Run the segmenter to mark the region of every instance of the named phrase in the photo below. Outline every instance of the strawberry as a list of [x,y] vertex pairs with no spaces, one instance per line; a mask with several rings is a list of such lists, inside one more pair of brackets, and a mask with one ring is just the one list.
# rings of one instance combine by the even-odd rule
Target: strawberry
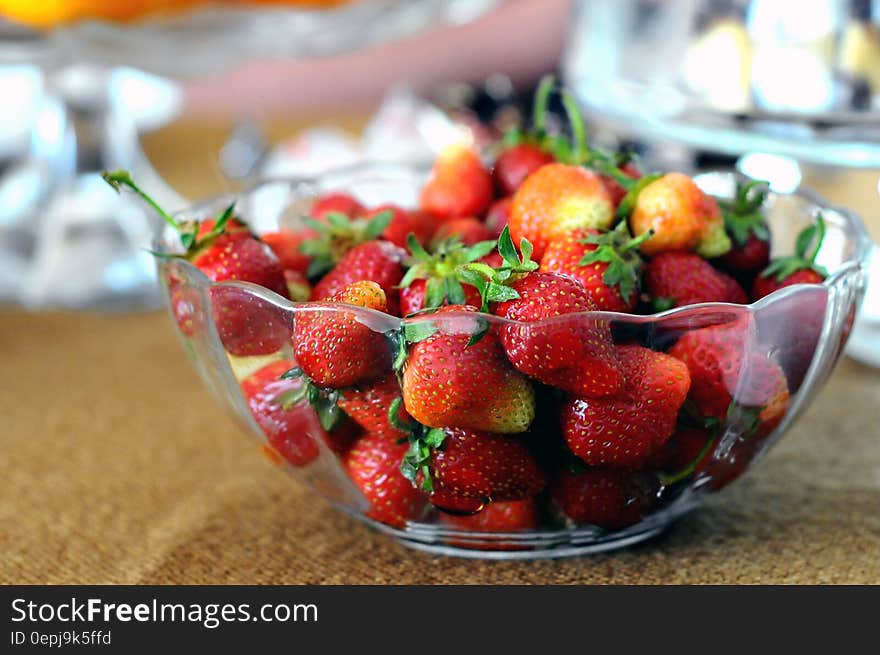
[[693,330],[681,336],[668,353],[686,363],[692,380],[689,399],[702,416],[728,421],[736,417],[734,403],[746,410],[753,410],[763,432],[771,431],[786,414],[789,396],[786,377],[774,356],[761,351],[757,344],[753,325],[745,318],[728,323]]
[[540,271],[566,274],[580,281],[599,310],[631,312],[637,304],[643,263],[637,248],[649,235],[632,238],[625,221],[621,221],[613,231],[576,230],[560,238],[550,242],[541,261]]
[[262,241],[269,246],[278,259],[284,271],[294,271],[306,275],[311,260],[309,256],[300,251],[300,247],[307,238],[306,234],[285,230],[272,233],[266,233],[261,236]]
[[423,513],[425,505],[425,496],[402,475],[400,468],[403,459],[408,450],[408,445],[383,436],[368,433],[359,439],[343,458],[343,466],[350,477],[366,498],[370,505],[367,515],[376,520],[394,527],[403,528],[407,521],[416,519]]
[[514,240],[528,239],[533,245],[535,258],[540,259],[549,243],[573,230],[581,228],[609,228],[614,218],[615,211],[611,197],[598,174],[585,168],[559,163],[553,163],[542,167],[527,178],[513,197],[509,220],[510,233]]
[[[546,384],[557,386],[573,393],[593,395],[604,395],[616,392],[622,382],[608,323],[579,315],[597,309],[581,283],[565,275],[538,272],[530,274],[510,286],[519,298],[495,304],[492,309],[494,314],[521,323],[502,327],[501,340],[507,355],[516,368]],[[568,320],[560,320],[544,323],[543,320],[567,314],[577,315]]]
[[537,505],[533,496],[522,500],[493,502],[489,503],[478,513],[470,516],[460,516],[444,514],[442,518],[444,522],[469,531],[494,533],[499,532],[509,532],[538,529],[539,523],[539,515]]
[[697,254],[685,251],[666,251],[655,256],[647,265],[645,275],[645,288],[650,295],[655,310],[661,311],[674,307],[706,302],[724,302],[746,304],[748,299],[743,289],[734,278],[718,270]]
[[496,189],[502,195],[512,195],[527,177],[544,165],[555,161],[555,157],[551,152],[554,145],[553,139],[548,135],[546,127],[548,100],[555,84],[553,76],[545,76],[541,81],[534,96],[530,129],[526,131],[514,130],[506,133],[503,140],[504,148],[495,161],[492,174]]
[[346,193],[338,192],[324,194],[317,197],[314,202],[311,208],[311,217],[320,221],[326,221],[328,214],[332,213],[341,214],[349,218],[355,218],[364,214],[365,208],[352,196]]
[[770,243],[770,235],[762,209],[766,196],[766,181],[752,181],[737,184],[734,200],[718,199],[726,231],[732,242],[731,250],[722,256],[721,263],[729,271],[735,274],[750,276],[763,269],[769,264]]
[[321,279],[314,287],[311,300],[327,300],[347,285],[357,281],[368,280],[377,283],[385,293],[388,306],[387,312],[393,315],[398,314],[396,287],[403,275],[402,262],[406,253],[401,249],[388,242],[379,240],[364,243],[353,248],[341,259],[337,266]]
[[493,198],[492,178],[474,151],[464,146],[453,146],[443,151],[436,160],[430,177],[420,193],[420,205],[422,209],[442,220],[453,218],[483,215]]
[[705,194],[690,177],[681,173],[668,173],[657,178],[650,176],[642,179],[647,182],[639,191],[629,220],[633,235],[639,236],[653,230],[653,235],[641,245],[642,251],[649,255],[671,250],[694,250],[706,258],[718,257],[726,253],[731,247],[730,240],[725,231],[721,211],[715,199]]
[[434,245],[450,239],[455,239],[468,246],[476,244],[480,242],[493,239],[492,235],[483,223],[475,218],[469,217],[458,218],[447,221],[440,225],[434,237]]
[[[389,373],[375,381],[361,383],[343,390],[337,402],[341,409],[368,432],[374,435],[396,440],[406,438],[406,432],[392,424],[389,418],[389,409],[394,401],[401,397],[401,390],[394,373]],[[397,422],[405,422],[410,420],[409,414],[400,406]]]
[[[470,532],[493,534],[538,530],[540,523],[540,517],[538,507],[534,498],[527,498],[522,500],[512,501],[490,502],[478,513],[470,515],[458,515],[445,512],[441,513],[441,521],[451,526]],[[515,550],[528,548],[520,544],[498,539],[494,537],[480,539],[471,537],[466,538],[456,537],[449,540],[451,544],[466,548],[481,550]]]
[[281,360],[265,366],[244,380],[241,385],[243,395],[254,418],[271,446],[294,466],[304,466],[317,458],[320,453],[316,438],[327,439],[327,434],[321,425],[315,412],[309,404],[295,402],[295,396],[302,387],[304,381],[295,379],[279,379],[284,372],[295,366],[295,362]]
[[[430,307],[436,300],[428,301],[428,279],[416,279],[409,285],[400,289],[400,312],[402,316],[410,316]],[[461,304],[473,306],[479,306],[481,302],[479,291],[474,287],[468,284],[460,284],[464,294],[463,302],[454,304]],[[447,289],[439,302],[440,306],[447,305],[451,302]]]
[[299,250],[310,259],[306,272],[309,278],[317,278],[335,266],[353,249],[360,244],[375,240],[388,228],[395,215],[394,209],[387,209],[366,217],[353,219],[336,212],[328,212],[322,221],[307,217],[302,220],[312,229],[314,236],[302,242]]
[[636,469],[642,466],[651,454],[668,440],[674,432],[678,413],[687,396],[692,381],[685,364],[671,356],[638,346],[623,346],[616,349],[625,381],[622,391],[616,396],[600,398],[573,398],[562,407],[562,431],[569,449],[586,463],[593,466],[610,466]]
[[520,143],[504,149],[496,160],[493,171],[493,179],[498,192],[503,195],[509,195],[515,193],[527,177],[543,166],[555,161],[555,157],[551,154],[534,145],[527,143]]
[[794,255],[774,259],[753,282],[753,299],[757,300],[779,289],[797,284],[821,284],[827,276],[827,272],[823,267],[816,264],[816,259],[824,240],[826,229],[823,217],[819,214],[815,223],[799,233],[796,242]]
[[508,224],[512,199],[510,195],[497,200],[489,207],[485,219],[485,226],[492,238],[497,239],[503,230]]
[[[647,461],[647,468],[662,470],[683,479],[695,470],[699,470],[700,464],[705,460],[711,459],[711,451],[709,447],[714,445],[714,439],[706,429],[691,427],[680,427],[665,444],[653,453]],[[690,468],[691,470],[683,476],[679,475],[681,471],[686,471]]]
[[[505,260],[505,266],[498,270],[488,269],[494,278],[483,282],[482,292],[486,300],[494,301],[491,307],[494,314],[518,323],[501,327],[501,342],[510,361],[518,370],[544,383],[576,393],[602,395],[616,392],[622,381],[618,368],[608,323],[582,315],[596,308],[587,291],[577,280],[563,274],[544,272],[527,272],[535,265],[530,260],[530,248],[527,241],[522,242],[523,255],[521,260],[514,247],[509,234],[506,230],[499,239],[499,249]],[[545,321],[571,313],[571,318]],[[478,265],[474,272],[484,272]]]
[[219,285],[209,290],[215,326],[221,342],[228,353],[234,356],[241,357],[265,355],[275,353],[288,343],[290,336],[290,321],[282,309],[259,297],[247,290],[231,286]]
[[408,235],[412,233],[420,244],[427,244],[434,235],[438,225],[436,219],[431,215],[419,210],[410,211],[392,204],[383,204],[370,211],[365,217],[369,218],[391,211],[391,219],[381,236],[386,240],[400,247],[405,247]]
[[409,268],[400,282],[400,308],[402,315],[407,316],[425,309],[431,309],[450,304],[460,305],[465,304],[478,306],[482,303],[478,289],[465,281],[460,268],[485,256],[495,245],[493,241],[479,242],[467,247],[458,240],[449,240],[438,242],[430,253],[413,237],[408,240],[410,255],[406,262]]
[[489,502],[519,500],[535,496],[546,486],[546,476],[520,439],[464,428],[431,429],[427,434],[427,441],[412,441],[402,469],[405,476],[420,484],[423,489],[430,492],[429,500],[440,508],[448,507],[447,501],[452,501],[453,509],[460,510],[474,500],[473,508]]
[[[337,389],[373,379],[390,370],[390,351],[383,334],[375,331],[357,319],[357,315],[342,308],[328,312],[326,308],[311,309],[303,307],[294,317],[294,348],[298,364],[311,381],[319,387]],[[354,305],[382,312],[387,308],[385,293],[377,283],[365,280],[349,284],[331,297],[330,304],[336,303]]]
[[563,468],[558,472],[551,485],[551,496],[555,505],[566,518],[576,523],[586,523],[610,530],[620,529],[639,522],[656,502],[657,486],[651,478],[641,474],[609,469],[590,469],[576,472]]
[[431,315],[432,321],[409,322],[404,331],[411,335],[409,352],[403,368],[403,397],[406,411],[421,424],[437,428],[451,426],[498,433],[520,433],[526,430],[534,417],[535,409],[534,392],[530,383],[514,369],[506,359],[493,327],[477,315],[474,307],[450,305]]
[[[282,268],[272,251],[254,236],[239,219],[233,217],[234,204],[229,206],[215,221],[205,224],[180,224],[160,207],[136,185],[126,171],[103,173],[103,179],[117,191],[123,186],[129,187],[142,198],[171,226],[180,234],[181,244],[185,251],[180,257],[189,261],[214,282],[243,281],[260,285],[287,299],[288,292]],[[216,286],[211,289],[212,308],[221,342],[229,353],[236,356],[266,355],[277,351],[287,340],[289,333],[286,323],[276,307],[240,289],[229,287]],[[187,335],[192,329],[191,303],[173,298],[178,292],[172,287],[172,308],[182,332]]]

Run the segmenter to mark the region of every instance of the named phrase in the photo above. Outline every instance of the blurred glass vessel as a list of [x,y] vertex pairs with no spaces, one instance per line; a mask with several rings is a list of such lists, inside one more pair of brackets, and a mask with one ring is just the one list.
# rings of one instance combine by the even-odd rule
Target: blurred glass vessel
[[[765,209],[774,238],[774,254],[792,252],[795,235],[821,211],[829,228],[818,259],[832,274],[822,285],[798,285],[778,291],[751,305],[712,303],[684,307],[648,316],[593,311],[524,325],[483,314],[456,312],[402,319],[368,309],[312,302],[292,303],[259,286],[239,282],[213,283],[185,259],[159,259],[160,274],[183,344],[198,372],[220,401],[263,445],[271,444],[276,461],[342,511],[390,535],[409,546],[438,553],[499,559],[567,556],[622,547],[650,537],[739,476],[783,434],[825,382],[840,355],[864,290],[869,241],[858,218],[805,192],[792,195],[771,194]],[[629,510],[625,523],[602,526],[566,519],[547,490],[538,497],[541,518],[534,529],[512,532],[486,531],[462,524],[433,508],[424,497],[418,500],[407,520],[392,525],[374,519],[376,512],[349,477],[338,452],[346,448],[312,421],[312,428],[297,431],[298,449],[280,457],[277,434],[253,413],[245,393],[252,375],[270,365],[278,368],[272,378],[292,364],[291,340],[299,321],[330,315],[355,321],[387,341],[389,360],[404,327],[429,323],[441,335],[471,334],[487,325],[490,333],[512,328],[547,333],[562,327],[561,321],[610,326],[616,344],[635,344],[665,352],[687,335],[705,334],[705,330],[736,329],[743,337],[733,348],[740,364],[729,381],[730,404],[712,440],[704,438],[705,454],[693,460],[694,465],[670,476],[662,464],[626,476],[618,501]],[[311,179],[266,181],[237,198],[237,212],[259,232],[295,226],[318,194],[345,188],[367,205],[387,201],[413,206],[427,172],[419,168],[390,165],[365,165],[330,173]],[[528,434],[503,438],[523,440],[537,457],[552,439],[560,401],[551,394],[538,400],[538,416]],[[237,346],[250,335],[230,332],[231,325],[221,317],[231,308],[254,319],[246,323],[263,327],[256,342],[261,352],[241,356]],[[755,422],[753,389],[764,384],[768,361],[779,374],[773,403],[767,403]],[[715,196],[732,197],[737,177],[732,174],[709,174],[697,177],[698,185]],[[177,216],[178,221],[212,218],[229,206],[230,196],[206,201]],[[170,253],[179,250],[178,233],[168,228],[156,246]],[[558,470],[552,460],[540,460],[550,476]],[[297,411],[311,411],[307,405],[296,405]]]

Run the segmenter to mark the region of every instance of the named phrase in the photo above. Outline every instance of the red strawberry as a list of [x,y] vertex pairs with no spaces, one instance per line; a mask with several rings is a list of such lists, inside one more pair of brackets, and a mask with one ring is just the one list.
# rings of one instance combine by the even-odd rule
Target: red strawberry
[[366,209],[352,196],[346,193],[336,192],[334,193],[328,193],[317,197],[314,202],[311,209],[311,215],[315,220],[325,221],[328,214],[333,213],[341,214],[350,218],[355,218],[363,215]]
[[500,194],[505,195],[513,194],[521,185],[526,178],[541,167],[555,161],[554,156],[538,147],[527,143],[520,143],[507,148],[497,157],[493,171],[493,179]]
[[770,242],[751,233],[741,245],[736,242],[729,252],[722,256],[720,261],[725,269],[738,274],[749,275],[761,270],[769,264],[770,256]]
[[657,487],[649,477],[617,470],[601,469],[591,469],[576,473],[563,468],[552,481],[551,494],[554,502],[564,516],[574,522],[594,525],[610,530],[620,529],[639,522],[655,503]]
[[408,449],[408,444],[394,441],[380,435],[366,434],[358,440],[344,457],[343,464],[350,477],[365,496],[370,505],[367,515],[376,520],[398,528],[404,527],[407,521],[416,519],[424,512],[425,496],[402,475],[400,468],[402,460]]
[[290,336],[290,321],[282,309],[246,290],[230,286],[218,285],[209,290],[215,325],[221,342],[228,353],[240,357],[266,355],[277,352],[288,343]]
[[519,500],[535,496],[546,486],[546,476],[523,443],[515,438],[462,428],[444,428],[441,446],[433,449],[429,464],[433,493],[430,500],[436,504],[440,497],[453,497],[478,500],[482,503]]
[[382,233],[382,238],[400,247],[406,247],[407,238],[410,233],[414,234],[419,243],[426,244],[431,240],[438,226],[436,218],[420,210],[410,211],[392,204],[385,204],[375,208],[367,214],[367,218],[390,211],[392,215],[390,222]]
[[491,234],[484,224],[475,218],[469,217],[464,218],[458,218],[447,221],[440,225],[434,237],[434,244],[453,238],[458,240],[468,246],[476,244],[480,242],[494,239]]
[[294,271],[306,275],[310,261],[310,257],[300,251],[300,247],[308,236],[301,233],[285,230],[261,235],[262,241],[269,246],[278,259],[284,271]]
[[437,428],[451,426],[498,433],[519,433],[526,431],[535,415],[534,391],[529,381],[515,371],[506,358],[493,328],[476,315],[474,307],[448,306],[431,315],[431,321],[410,322],[404,329],[411,334],[421,333],[410,347],[403,374],[403,395],[406,411],[421,424]]
[[320,452],[316,439],[326,439],[327,435],[312,408],[307,402],[289,403],[286,397],[291,398],[300,390],[304,383],[302,379],[280,379],[281,375],[294,366],[296,362],[278,361],[264,367],[244,380],[241,385],[242,392],[254,418],[273,448],[294,466],[304,466],[317,458]]
[[517,242],[524,238],[532,243],[536,259],[540,259],[549,243],[573,230],[581,228],[609,228],[614,218],[615,212],[611,197],[600,177],[594,172],[579,166],[554,163],[543,167],[528,177],[513,197],[509,220],[511,237]]
[[763,425],[761,429],[766,432],[776,426],[787,410],[789,392],[785,375],[774,357],[762,351],[757,344],[753,326],[744,319],[729,323],[693,330],[681,336],[669,353],[686,364],[692,380],[689,399],[703,416],[726,420],[733,402],[747,409],[759,410],[758,419]]
[[691,383],[687,368],[682,362],[668,355],[638,346],[622,346],[617,349],[620,365],[625,381],[623,390],[617,396],[601,398],[574,398],[564,405],[562,411],[562,430],[569,449],[589,465],[622,467],[636,469],[642,466],[651,454],[664,444],[674,432],[678,413],[687,396]]
[[429,179],[420,194],[420,207],[440,219],[483,215],[493,198],[493,192],[491,175],[486,169],[475,152],[463,146],[455,146],[447,149],[438,156]]
[[[345,389],[341,394],[337,403],[342,410],[369,433],[395,440],[408,437],[406,432],[392,425],[389,419],[389,409],[393,401],[401,397],[401,389],[394,373],[389,373],[376,381],[361,383]],[[401,405],[399,413],[399,421],[405,422],[411,419]]]
[[486,215],[485,221],[485,225],[492,238],[497,239],[503,230],[508,224],[512,202],[512,196],[506,196],[495,201],[490,207]]
[[[669,474],[675,474],[685,470],[692,466],[696,470],[703,460],[711,459],[711,450],[707,450],[707,444],[711,436],[705,429],[682,427],[677,430],[664,445],[652,454],[647,463],[648,468],[661,470]],[[700,462],[694,461],[700,456]]]
[[391,243],[383,241],[372,241],[356,246],[345,255],[333,270],[323,277],[313,290],[311,300],[324,300],[330,298],[347,285],[362,280],[369,280],[379,285],[385,293],[389,313],[395,315],[399,313],[395,290],[403,275],[401,263],[405,256],[405,252]]
[[[495,303],[492,309],[493,313],[519,323],[501,327],[501,341],[508,358],[518,370],[547,384],[559,387],[576,394],[599,395],[614,393],[619,389],[622,381],[608,323],[584,316],[584,312],[594,311],[596,307],[586,289],[575,279],[558,273],[534,272],[511,284],[509,288],[516,296],[512,299]],[[544,320],[572,314],[570,319]]]
[[[423,279],[416,279],[408,286],[400,289],[400,312],[402,316],[408,316],[419,312],[427,307],[426,301],[428,280]],[[464,301],[462,304],[473,306],[479,306],[481,303],[481,298],[478,290],[473,286],[466,284],[461,284],[464,294]],[[448,295],[442,299],[443,304],[449,304],[448,299]]]
[[465,281],[460,268],[485,256],[488,251],[494,248],[494,243],[490,241],[482,242],[467,246],[458,241],[442,241],[435,245],[432,252],[428,252],[413,238],[408,243],[411,255],[407,262],[409,269],[400,282],[400,313],[405,316],[413,314],[424,309],[430,309],[452,304],[480,306],[482,301],[478,289]]
[[[376,378],[390,370],[390,351],[383,334],[373,330],[357,320],[357,315],[340,306],[338,310],[329,311],[319,308],[301,308],[294,318],[294,347],[297,361],[308,378],[318,386],[328,388],[341,388]],[[330,303],[344,303],[381,311],[386,309],[385,294],[378,284],[368,281],[360,281],[345,286],[330,299]]]
[[724,302],[746,304],[749,300],[738,282],[730,276],[718,270],[697,254],[684,251],[667,251],[657,255],[647,264],[645,276],[645,288],[652,298],[656,310],[661,311],[672,307],[707,302]]
[[538,529],[539,523],[539,515],[537,505],[534,498],[530,497],[522,500],[514,501],[505,501],[488,503],[480,512],[467,516],[444,514],[442,521],[463,529],[478,532],[509,532]]
[[670,250],[695,250],[701,255],[708,258],[721,256],[731,248],[730,240],[725,231],[721,211],[716,200],[704,193],[689,176],[679,173],[668,173],[658,178],[645,178],[647,183],[638,193],[630,219],[630,225],[633,235],[639,236],[653,230],[652,236],[640,246],[642,251],[651,256]]
[[[533,497],[517,501],[495,502],[488,503],[479,513],[469,515],[456,515],[443,512],[440,517],[443,522],[466,531],[493,534],[537,530],[540,524],[540,519],[537,503]],[[471,538],[459,538],[450,539],[451,544],[466,548],[482,550],[515,550],[525,548],[525,546],[494,538],[475,539]]]
[[732,249],[721,258],[721,262],[725,268],[735,274],[752,275],[769,265],[770,242],[770,234],[766,224],[762,208],[766,198],[766,182],[758,181],[751,181],[744,183],[738,183],[735,196],[732,200],[724,199],[718,200],[726,230],[732,242]]
[[643,263],[638,251],[638,246],[648,235],[633,239],[624,220],[615,229],[607,233],[594,230],[577,230],[549,243],[541,262],[541,271],[566,274],[580,281],[599,310],[631,312],[637,304]]
[[794,255],[774,259],[772,263],[755,279],[753,289],[753,299],[757,300],[779,289],[797,284],[821,284],[827,276],[827,271],[815,263],[823,242],[826,230],[824,220],[819,213],[816,223],[804,229],[797,237]]

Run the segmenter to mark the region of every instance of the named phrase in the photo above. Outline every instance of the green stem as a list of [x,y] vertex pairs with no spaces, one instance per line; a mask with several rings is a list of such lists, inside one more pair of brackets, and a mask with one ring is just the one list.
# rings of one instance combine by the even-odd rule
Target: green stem
[[536,91],[534,98],[532,120],[533,124],[533,128],[539,138],[543,138],[546,133],[546,120],[549,97],[555,84],[555,77],[552,75],[547,75],[542,78]]
[[179,232],[181,231],[181,226],[161,207],[133,181],[128,171],[122,170],[118,170],[112,172],[106,171],[102,173],[102,178],[119,193],[121,185],[127,186],[140,196],[148,205],[154,209],[165,222]]
[[570,93],[564,91],[561,98],[569,121],[572,134],[572,157],[575,163],[579,163],[583,161],[588,152],[586,136],[586,131],[582,115],[576,101]]
[[824,220],[821,213],[817,213],[817,226],[818,230],[817,237],[815,241],[815,245],[810,255],[806,259],[811,265],[815,263],[816,258],[823,243],[826,232],[826,228]]
[[711,436],[706,442],[692,461],[685,467],[679,471],[671,474],[660,474],[659,479],[663,486],[670,486],[692,475],[699,463],[714,446],[716,438]]

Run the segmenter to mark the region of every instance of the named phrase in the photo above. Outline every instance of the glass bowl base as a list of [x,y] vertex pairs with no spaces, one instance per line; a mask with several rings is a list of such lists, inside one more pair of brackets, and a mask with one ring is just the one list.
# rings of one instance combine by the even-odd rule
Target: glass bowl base
[[595,554],[625,548],[660,535],[671,524],[651,526],[636,532],[609,534],[607,538],[588,543],[542,547],[539,543],[529,547],[510,546],[506,549],[492,549],[489,545],[478,548],[440,543],[429,543],[397,536],[396,541],[412,549],[436,555],[476,559],[509,560],[551,559]]

